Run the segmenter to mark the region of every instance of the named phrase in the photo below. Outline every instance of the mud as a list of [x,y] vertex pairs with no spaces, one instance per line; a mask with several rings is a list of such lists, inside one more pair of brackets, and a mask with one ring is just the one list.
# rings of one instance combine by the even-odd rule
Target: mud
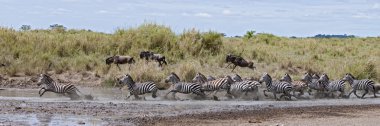
[[[161,91],[159,98],[155,99],[148,95],[145,96],[147,100],[124,100],[126,92],[123,92],[115,88],[89,88],[79,87],[81,91],[93,95],[96,100],[70,100],[69,98],[52,93],[48,93],[42,97],[38,97],[38,89],[19,89],[9,88],[0,91],[0,125],[253,125],[274,125],[278,124],[293,125],[308,125],[309,121],[314,121],[314,125],[322,122],[316,122],[317,119],[324,119],[329,120],[333,123],[340,123],[332,120],[340,118],[348,120],[359,119],[351,124],[359,124],[363,123],[367,119],[373,119],[367,114],[377,116],[380,111],[380,99],[375,98],[359,99],[355,98],[347,99],[302,99],[295,101],[274,101],[270,99],[263,99],[257,101],[242,99],[229,99],[225,98],[220,101],[214,101],[210,99],[197,100],[193,100],[193,96],[189,96],[181,94],[176,95],[182,100],[171,100],[170,97],[164,98],[165,91]],[[293,120],[297,120],[295,124]],[[222,98],[223,93],[220,94]]]

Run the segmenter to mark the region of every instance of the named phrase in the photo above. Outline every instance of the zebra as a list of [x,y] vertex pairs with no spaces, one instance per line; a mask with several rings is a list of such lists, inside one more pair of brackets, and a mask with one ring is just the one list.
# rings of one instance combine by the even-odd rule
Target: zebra
[[258,86],[262,85],[259,82],[255,81],[247,80],[243,80],[238,74],[234,74],[231,78],[235,83],[231,85],[230,90],[231,94],[235,97],[238,95],[231,92],[245,92],[244,95],[247,96],[248,92],[254,92],[256,97],[255,99],[257,100],[259,99],[258,92]]
[[[199,72],[198,71],[192,80],[193,83],[198,83],[202,85],[203,83],[204,85],[204,83],[209,81],[209,77],[208,79],[206,76]],[[215,78],[214,79],[215,81]]]
[[368,92],[370,90],[374,93],[374,97],[378,97],[376,95],[375,88],[374,83],[375,85],[374,81],[368,79],[360,80],[356,80],[354,76],[352,74],[348,73],[344,76],[343,81],[349,81],[347,82],[351,85],[352,89],[350,93],[348,95],[348,99],[351,94],[352,93],[353,93],[359,98],[360,98],[356,93],[357,90],[365,90],[365,92],[362,96],[361,98],[363,99],[364,97]]
[[177,92],[186,94],[193,93],[199,95],[203,97],[205,96],[204,92],[201,89],[201,85],[197,83],[192,83],[180,82],[180,77],[179,79],[178,75],[173,72],[165,79],[165,83],[172,83],[172,90],[168,92],[165,96],[166,96],[171,93],[172,93],[173,97],[176,98],[175,94],[177,93]]
[[[267,89],[263,91],[265,96],[267,97],[268,95],[266,94],[267,90],[268,92],[272,92],[276,100],[280,100],[283,96],[288,96],[289,100],[291,100],[291,96],[290,91],[292,91],[292,87],[293,87],[290,83],[282,81],[282,82],[280,81],[272,82],[272,78],[271,77],[268,73],[264,73],[260,79],[259,80],[260,84],[261,83],[265,82],[267,87]],[[276,94],[280,94],[278,93],[282,93],[284,94],[280,96],[280,99],[277,98]]]
[[158,89],[155,83],[151,81],[147,82],[140,83],[136,83],[129,74],[128,74],[121,76],[121,79],[118,79],[118,83],[127,86],[130,93],[129,96],[127,96],[125,100],[127,100],[131,97],[130,96],[134,95],[135,99],[139,99],[141,98],[137,96],[139,95],[142,95],[148,93],[152,93],[152,97],[155,98],[157,97],[157,93]]
[[308,86],[309,87],[308,92],[309,95],[311,95],[312,90],[316,90],[318,92],[324,92],[326,88],[325,87],[323,84],[319,83],[319,81],[318,81],[320,77],[316,74],[313,74],[313,76],[309,73],[305,73],[301,80],[301,81],[305,82]]
[[304,94],[304,92],[307,88],[308,87],[307,83],[306,83],[303,81],[293,81],[289,74],[285,73],[285,74],[280,80],[280,81],[284,81],[289,83],[292,84],[293,88],[293,96],[295,96],[295,93],[296,91],[299,92],[298,97]]
[[216,78],[210,75],[209,75],[205,78],[207,78],[207,81],[211,81],[216,80]]
[[227,91],[227,94],[232,94],[228,91],[230,91],[230,87],[233,82],[232,78],[228,75],[222,78],[219,78],[215,80],[209,81],[206,80],[202,77],[198,76],[194,77],[194,79],[193,80],[198,83],[203,83],[202,86],[202,91],[211,91],[215,92],[213,94],[214,100],[216,100],[219,98],[216,95],[216,94],[219,90],[223,89]]
[[129,64],[129,70],[131,66],[131,64],[134,64],[135,62],[134,58],[131,56],[121,56],[116,55],[106,58],[106,63],[107,65],[111,65],[112,63],[116,64],[120,71],[121,69],[121,67],[120,69],[119,64]]
[[333,92],[339,91],[340,93],[339,97],[343,97],[344,93],[344,90],[345,82],[346,81],[342,80],[329,81],[329,76],[328,78],[327,74],[322,74],[319,80],[318,80],[322,85],[326,86],[327,92],[328,90],[327,94],[333,96]]
[[[43,96],[45,92],[53,92],[58,94],[69,95],[69,96],[71,100],[75,100],[81,97],[78,94],[78,93],[83,94],[72,84],[61,84],[57,83],[49,76],[45,74],[40,74],[38,78],[37,85],[40,86],[42,85],[43,87],[39,90],[39,94],[41,98]],[[44,90],[43,91],[43,92],[40,91]]]

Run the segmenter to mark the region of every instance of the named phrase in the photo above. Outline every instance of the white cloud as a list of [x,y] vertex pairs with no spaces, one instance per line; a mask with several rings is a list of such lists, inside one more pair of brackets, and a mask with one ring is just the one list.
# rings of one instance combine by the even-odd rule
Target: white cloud
[[222,14],[227,15],[231,15],[232,13],[232,11],[228,9],[224,9],[222,12]]
[[71,12],[73,11],[63,8],[58,8],[56,9],[55,9],[50,13],[55,14],[66,14],[70,12]]
[[375,3],[372,8],[375,9],[380,9],[380,3]]
[[202,17],[212,17],[212,15],[208,13],[202,12],[201,13],[197,13],[193,16]]
[[190,16],[191,14],[184,12],[180,14],[183,16]]
[[110,12],[106,10],[100,10],[98,11],[97,12],[97,13],[104,14]]

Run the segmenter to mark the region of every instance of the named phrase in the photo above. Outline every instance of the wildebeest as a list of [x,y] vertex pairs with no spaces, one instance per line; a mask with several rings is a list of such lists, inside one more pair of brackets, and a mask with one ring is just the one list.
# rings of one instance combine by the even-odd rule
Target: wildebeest
[[140,57],[141,59],[145,59],[147,62],[150,58],[150,60],[153,60],[159,63],[159,67],[162,67],[162,63],[163,64],[167,65],[167,63],[164,55],[155,53],[150,51],[141,51],[140,53]]
[[234,66],[232,70],[233,71],[236,67],[237,66],[243,67],[247,67],[251,69],[252,69],[256,68],[253,66],[253,62],[249,61],[247,61],[243,58],[240,56],[235,55],[231,54],[227,54],[226,58],[226,62],[229,63],[227,67],[230,65],[231,62]]
[[116,64],[120,71],[122,69],[119,66],[119,64],[129,64],[129,68],[130,70],[130,65],[134,63],[135,63],[135,61],[133,57],[131,56],[123,56],[116,55],[106,58],[106,64],[109,65],[113,63]]
[[141,51],[140,54],[140,59],[146,59],[144,60],[149,61],[149,58],[152,53],[153,55],[153,52],[149,51]]

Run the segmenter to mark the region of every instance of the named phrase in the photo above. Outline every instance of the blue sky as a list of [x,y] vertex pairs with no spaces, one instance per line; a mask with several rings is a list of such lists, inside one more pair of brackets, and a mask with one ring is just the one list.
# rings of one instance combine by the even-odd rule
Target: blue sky
[[195,28],[204,31],[213,30],[225,33],[229,36],[242,35],[248,30],[253,30],[283,36],[312,36],[316,34],[351,34],[361,36],[380,36],[380,0],[237,0],[235,1],[229,0],[138,0],[134,1],[124,0],[0,0],[0,26],[5,27],[11,27],[18,29],[21,25],[26,24],[30,25],[34,28],[47,28],[51,24],[62,24],[68,28],[85,29],[90,29],[96,31],[111,33],[118,28],[124,28],[135,27],[145,22],[152,22],[169,26],[176,32],[180,33],[185,29]]

